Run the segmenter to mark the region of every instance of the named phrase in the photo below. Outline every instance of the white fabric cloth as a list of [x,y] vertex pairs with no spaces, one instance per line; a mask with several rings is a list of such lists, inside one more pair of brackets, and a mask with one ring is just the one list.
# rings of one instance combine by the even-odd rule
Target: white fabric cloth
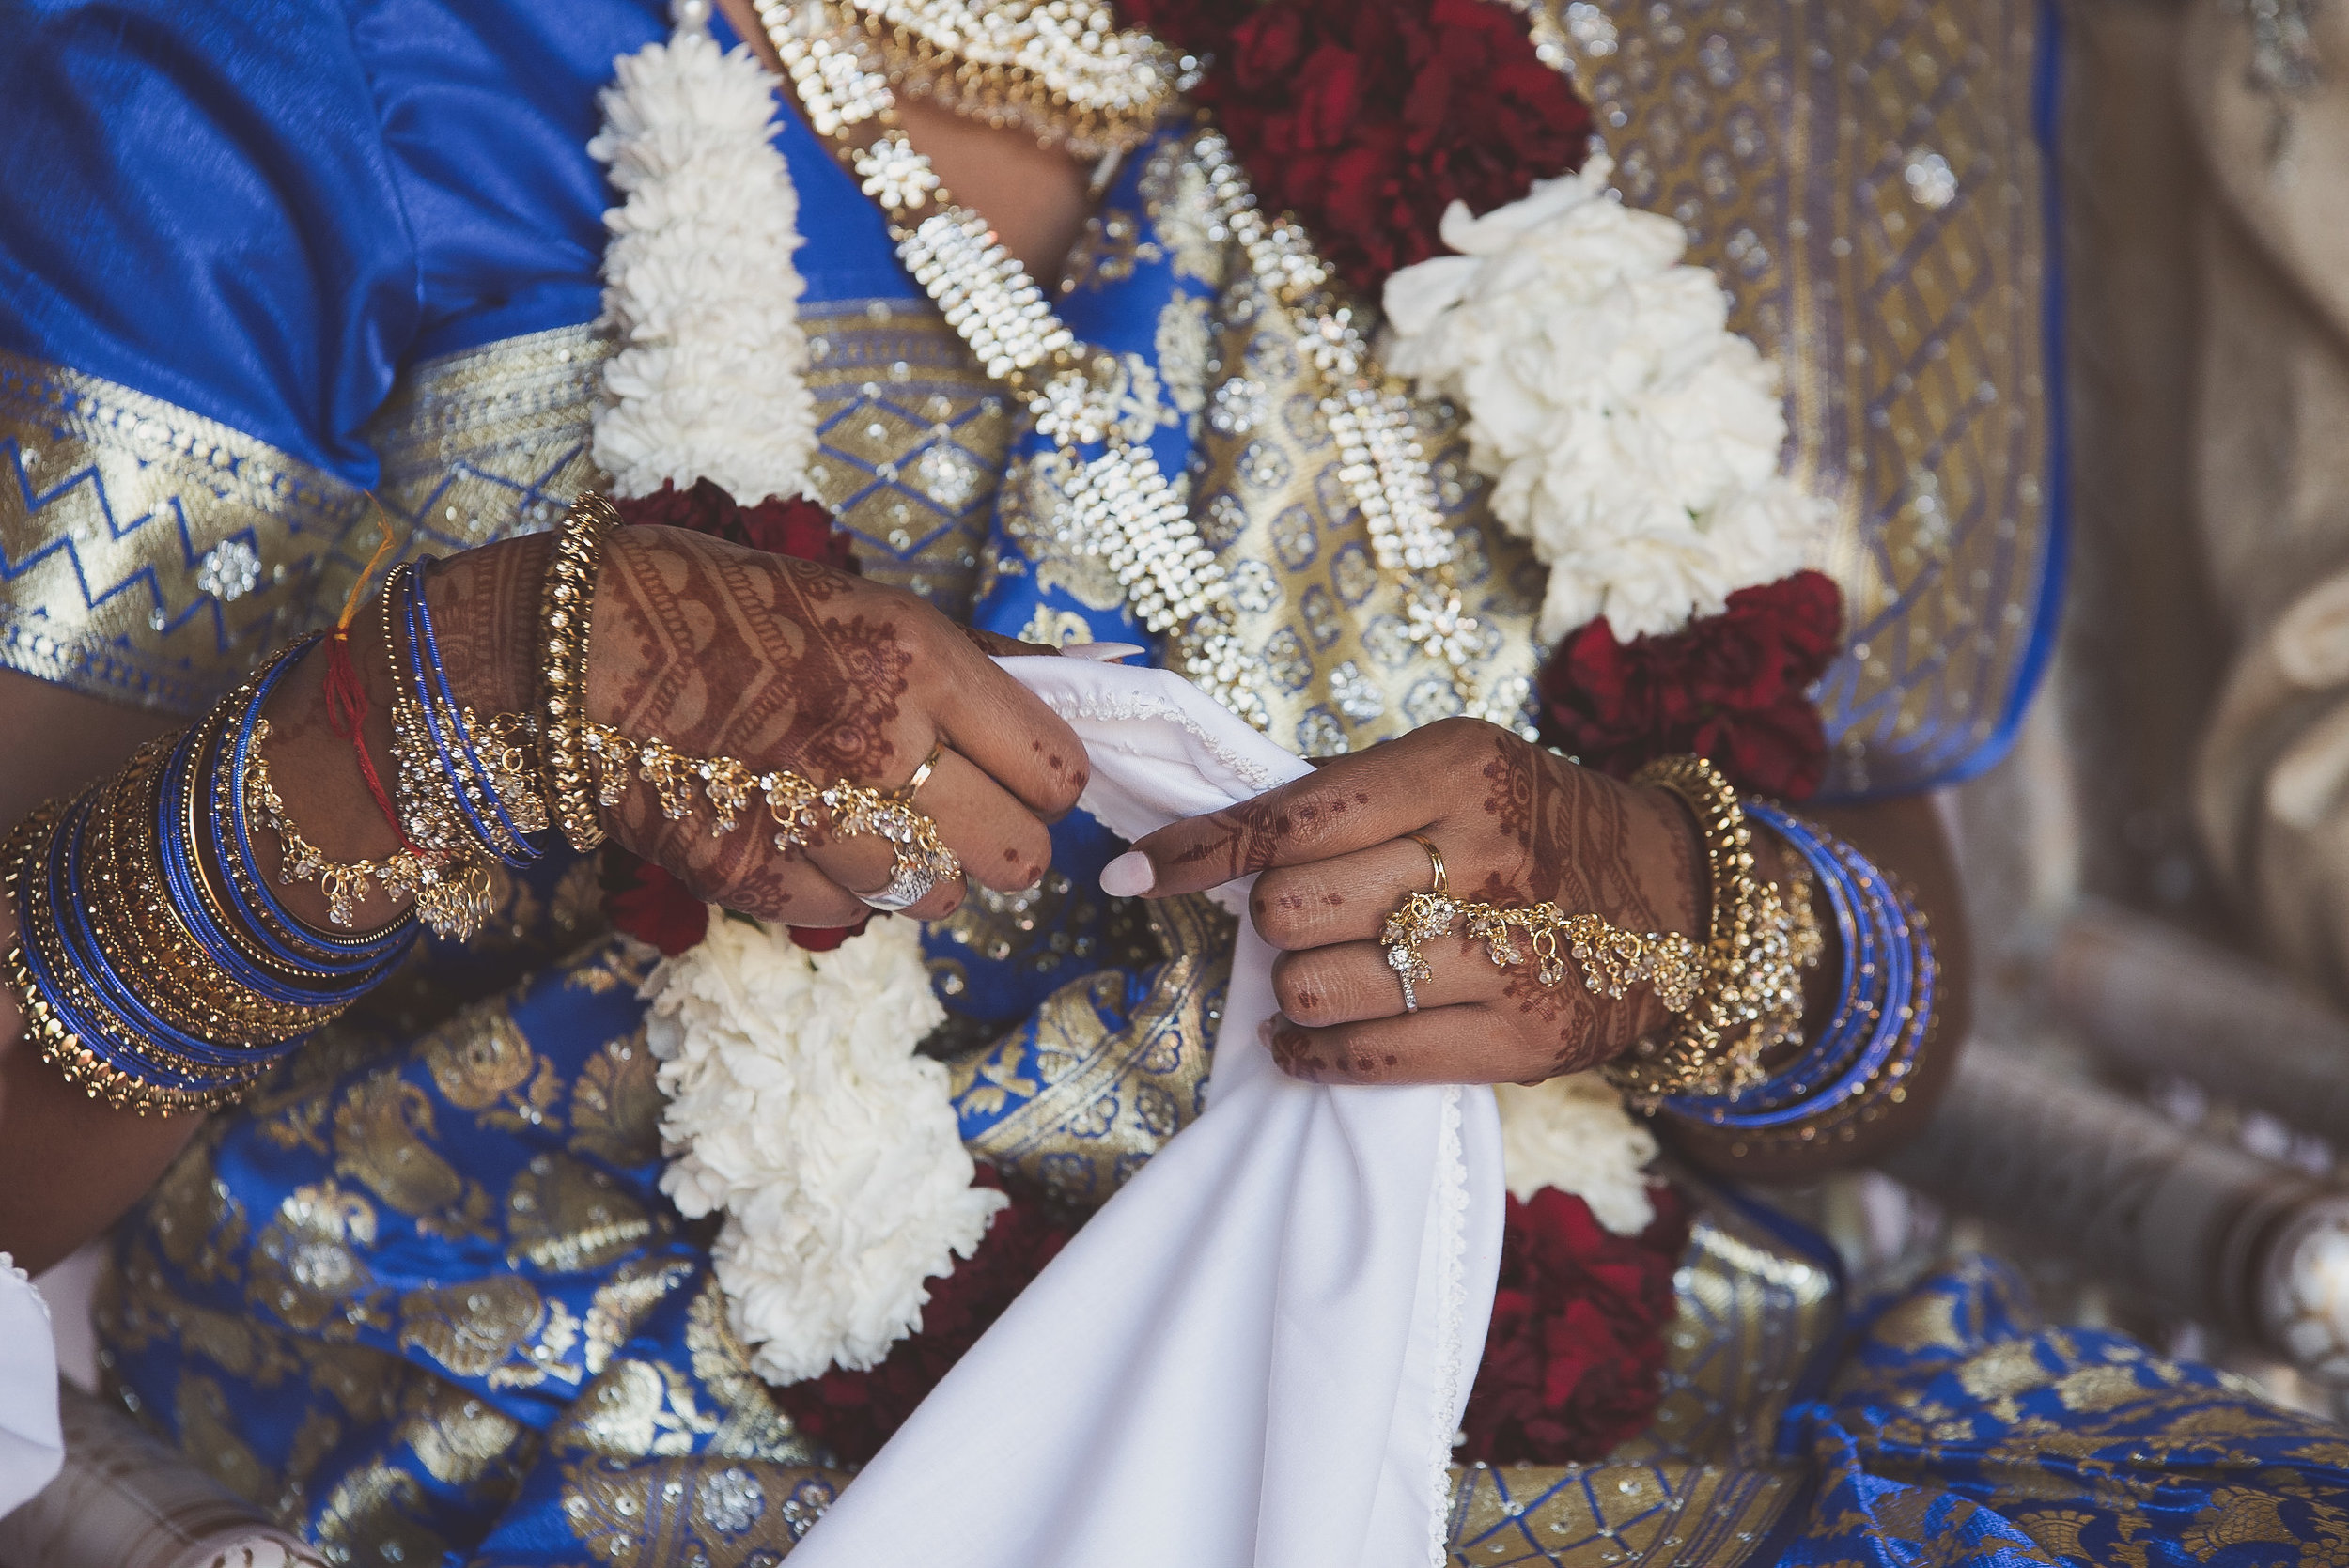
[[[1261,1035],[1276,1006],[1270,986],[1271,954],[1242,923],[1206,1109],[1093,1218],[922,1405],[793,1552],[793,1568],[863,1568],[882,1560],[981,1568],[1412,1568],[1441,1560],[1449,1492],[1445,1470],[1491,1310],[1504,1211],[1500,1128],[1488,1088],[1312,1086],[1279,1072]],[[1003,666],[1071,722],[1087,746],[1094,778],[1081,804],[1123,836],[1224,807],[1308,770],[1172,673],[1027,657]]]
[[63,1458],[55,1352],[48,1311],[37,1289],[7,1252],[0,1252],[0,1516],[4,1516],[41,1491],[59,1471]]

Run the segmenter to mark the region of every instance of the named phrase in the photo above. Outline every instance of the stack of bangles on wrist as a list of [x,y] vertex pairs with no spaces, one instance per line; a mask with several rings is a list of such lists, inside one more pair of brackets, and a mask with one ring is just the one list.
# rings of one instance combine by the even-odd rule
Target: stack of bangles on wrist
[[[671,820],[689,815],[697,786],[712,811],[712,836],[733,831],[753,798],[764,799],[780,849],[869,834],[892,847],[891,881],[864,900],[878,909],[904,908],[963,873],[932,820],[910,803],[938,760],[935,751],[906,785],[888,791],[840,782],[824,788],[787,769],[757,769],[729,757],[700,758],[585,721],[575,693],[601,535],[614,520],[599,498],[586,497],[567,518],[548,588],[541,710],[481,720],[457,699],[444,670],[423,584],[429,561],[396,567],[383,591],[381,627],[398,691],[393,709],[393,788],[386,794],[362,749],[360,768],[400,841],[381,861],[334,862],[300,832],[270,774],[262,706],[318,638],[287,649],[188,731],[144,746],[119,773],[73,799],[45,803],[0,843],[1,873],[20,932],[0,967],[37,1048],[91,1097],[141,1113],[212,1110],[235,1102],[307,1036],[380,983],[409,952],[422,925],[454,940],[470,939],[493,909],[496,866],[525,866],[545,852],[553,827],[583,850],[601,840],[598,811],[621,800],[631,771],[652,785]],[[257,829],[275,834],[283,854],[273,878],[281,887],[316,882],[328,907],[326,929],[296,917],[272,893],[254,849]],[[414,906],[372,931],[354,931],[360,907],[373,886]]]
[[[1906,1079],[1933,1027],[1937,969],[1924,920],[1905,890],[1849,846],[1768,802],[1741,803],[1726,779],[1702,758],[1675,757],[1651,764],[1637,780],[1671,790],[1690,808],[1705,844],[1709,890],[1704,939],[1671,933],[1632,934],[1592,913],[1569,915],[1551,903],[1512,908],[1453,898],[1439,852],[1422,835],[1412,835],[1431,859],[1434,889],[1406,895],[1378,937],[1402,985],[1407,1011],[1417,1011],[1416,986],[1432,973],[1419,949],[1454,929],[1484,942],[1488,959],[1501,968],[1532,959],[1540,985],[1557,985],[1572,957],[1590,994],[1619,1000],[1635,985],[1649,984],[1675,1024],[1639,1042],[1604,1070],[1633,1104],[1724,1131],[1738,1157],[1844,1140],[1906,1095]],[[1826,946],[1814,909],[1814,890],[1824,887],[1842,943],[1843,984],[1835,1012],[1814,1041],[1805,1044],[1801,972],[1817,966]],[[1755,876],[1749,819],[1772,828],[1790,850],[1784,891]],[[1793,1060],[1773,1068],[1765,1062],[1780,1047],[1795,1048]]]

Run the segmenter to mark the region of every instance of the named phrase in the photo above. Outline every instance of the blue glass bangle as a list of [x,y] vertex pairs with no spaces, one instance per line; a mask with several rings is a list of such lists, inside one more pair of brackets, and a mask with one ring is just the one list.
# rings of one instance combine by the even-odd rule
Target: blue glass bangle
[[[372,986],[415,937],[414,921],[404,921],[381,932],[348,941],[311,929],[284,909],[270,893],[252,845],[250,823],[241,785],[262,706],[307,644],[306,640],[282,657],[258,676],[243,712],[222,725],[223,738],[213,746],[209,769],[197,768],[184,782],[184,788],[195,790],[198,772],[211,773],[221,809],[201,815],[217,862],[224,866],[223,893],[230,907],[226,910],[269,955],[299,971],[319,975],[320,988],[306,995],[310,1002],[351,1000]],[[242,877],[225,874],[232,855]],[[287,937],[298,937],[303,946],[294,946]]]
[[[228,1066],[232,1061],[216,1047],[181,1031],[156,1017],[122,981],[87,924],[86,902],[79,883],[81,836],[87,831],[96,791],[77,800],[49,843],[44,870],[53,932],[85,985],[132,1036],[127,1047],[136,1050],[141,1034],[201,1066]],[[105,1032],[118,1040],[122,1029]]]
[[[535,862],[544,852],[529,842],[512,819],[490,782],[445,675],[425,591],[425,576],[432,558],[419,560],[404,582],[411,671],[427,728],[458,806],[482,846],[506,865],[521,868]],[[498,818],[501,831],[493,831],[475,805],[474,788]],[[462,768],[452,753],[444,724],[464,758]]]
[[1844,983],[1835,1016],[1797,1061],[1735,1099],[1685,1095],[1665,1102],[1675,1114],[1717,1127],[1754,1130],[1788,1126],[1860,1092],[1893,1054],[1917,1011],[1918,962],[1932,963],[1930,946],[1914,942],[1914,914],[1880,872],[1847,846],[1826,839],[1802,822],[1764,802],[1747,809],[1772,828],[1814,868],[1835,908],[1845,947]]
[[[270,891],[252,846],[251,826],[242,787],[261,711],[275,686],[290,669],[304,642],[280,659],[257,680],[253,697],[238,722],[226,756],[227,810],[225,814],[234,835],[234,846],[221,845],[224,854],[233,849],[246,878],[229,877],[230,891],[262,943],[289,963],[319,973],[322,978],[352,977],[354,984],[347,995],[354,996],[370,987],[395,955],[415,938],[415,921],[403,921],[376,933],[346,939],[314,929],[285,909]],[[281,938],[279,932],[294,934],[316,951],[306,955]],[[254,912],[244,897],[247,886],[264,908]],[[222,762],[216,758],[213,767],[217,777]],[[320,953],[350,955],[325,958]]]
[[[274,1002],[316,1005],[323,1000],[318,992],[293,985],[250,963],[241,950],[213,924],[210,905],[196,886],[200,873],[193,862],[195,851],[183,831],[190,815],[187,793],[195,760],[194,754],[205,725],[193,726],[166,761],[158,807],[160,849],[168,897],[207,955],[240,984]],[[223,896],[234,899],[236,891],[231,885]]]
[[1754,1090],[1751,1101],[1735,1102],[1722,1125],[1772,1126],[1805,1115],[1818,1102],[1848,1092],[1876,1069],[1891,1048],[1891,1036],[1883,1021],[1906,1002],[1912,978],[1906,912],[1886,895],[1883,878],[1844,846],[1835,845],[1842,880],[1859,894],[1857,918],[1863,952],[1857,986],[1842,995],[1835,1016],[1821,1034],[1826,1048],[1821,1064],[1804,1066],[1799,1079],[1792,1071],[1775,1075]]
[[[84,1007],[74,988],[62,983],[56,965],[67,964],[101,1006],[112,1002],[112,970],[100,976],[91,955],[74,942],[65,918],[81,912],[70,904],[60,904],[60,872],[68,843],[77,840],[101,785],[78,800],[52,831],[38,872],[47,897],[49,921],[38,920],[32,908],[29,881],[36,868],[22,866],[17,905],[27,970],[43,1000],[88,1050],[113,1071],[167,1094],[207,1094],[241,1087],[254,1075],[250,1061],[216,1074],[206,1060],[172,1060],[176,1041],[187,1038],[177,1031],[146,1039],[137,1037],[138,1018],[124,1011],[95,1017]],[[56,942],[58,953],[49,951],[49,940]]]
[[251,1048],[239,1045],[225,1046],[187,1032],[157,1015],[117,970],[89,921],[89,902],[83,890],[84,838],[89,830],[96,798],[94,793],[80,800],[51,842],[48,873],[52,920],[83,979],[108,1008],[131,1029],[202,1066],[232,1067],[252,1061]]
[[[1883,924],[1885,930],[1882,988],[1871,986],[1844,1000],[1828,1030],[1843,1059],[1833,1081],[1800,1094],[1770,1094],[1766,1105],[1754,1106],[1689,1096],[1674,1107],[1676,1112],[1715,1126],[1753,1130],[1781,1126],[1806,1119],[1823,1108],[1859,1092],[1890,1055],[1900,1037],[1901,1022],[1913,1007],[1909,925],[1904,911],[1880,896],[1873,896],[1862,924]],[[1881,877],[1872,875],[1862,880],[1863,889],[1882,887]],[[1758,1089],[1769,1092],[1783,1075],[1775,1075]]]

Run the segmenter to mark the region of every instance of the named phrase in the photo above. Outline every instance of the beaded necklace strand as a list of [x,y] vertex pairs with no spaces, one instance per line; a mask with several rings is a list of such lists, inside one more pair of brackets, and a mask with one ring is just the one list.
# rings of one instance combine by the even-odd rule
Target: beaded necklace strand
[[[1173,662],[1219,702],[1260,729],[1268,727],[1262,658],[1240,640],[1228,582],[1131,415],[1128,376],[1115,356],[1081,344],[1036,284],[976,212],[955,202],[928,160],[906,139],[884,63],[868,58],[854,26],[842,22],[837,0],[756,0],[757,12],[811,122],[886,213],[900,258],[991,376],[1027,404],[1053,453],[1067,503],[1061,531],[1109,563],[1127,591],[1130,610],[1150,632],[1173,635]],[[1454,534],[1438,503],[1406,386],[1377,366],[1360,326],[1301,227],[1285,217],[1267,218],[1221,133],[1206,128],[1193,143],[1221,225],[1240,246],[1259,290],[1287,317],[1301,357],[1321,381],[1319,411],[1340,451],[1339,477],[1363,519],[1377,569],[1401,589],[1410,641],[1445,668],[1464,712],[1515,727],[1521,715],[1490,709],[1473,671],[1490,635],[1465,609],[1454,569]],[[845,134],[868,122],[878,133],[860,144]],[[1107,450],[1087,459],[1077,449],[1095,444]]]

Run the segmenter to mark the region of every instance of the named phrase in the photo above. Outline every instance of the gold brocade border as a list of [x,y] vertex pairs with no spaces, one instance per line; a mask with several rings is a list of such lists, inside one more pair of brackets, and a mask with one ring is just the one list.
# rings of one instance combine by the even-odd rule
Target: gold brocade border
[[954,1063],[951,1093],[959,1106],[992,1087],[1013,1110],[965,1143],[972,1155],[1074,1203],[1097,1205],[1196,1114],[1232,960],[1234,920],[1201,896],[1151,903],[1146,915],[1167,957],[1147,995],[1120,1028],[1105,1028],[1101,1013],[1123,1002],[1127,976],[1109,970],[1064,985],[998,1043]]
[[[382,461],[377,494],[402,536],[398,558],[448,553],[552,526],[579,492],[604,482],[590,455],[593,418],[600,393],[602,366],[614,349],[609,336],[589,324],[526,334],[418,362],[405,370],[365,432]],[[374,548],[372,529],[354,535],[331,561],[312,613],[331,618]]]
[[994,496],[1008,449],[1012,419],[1003,393],[930,302],[872,299],[810,303],[800,318],[809,342],[808,387],[814,401],[819,452],[809,467],[809,480],[855,541],[860,571],[869,579],[913,592],[958,620],[967,619]]
[[263,651],[287,640],[305,620],[325,571],[364,515],[357,489],[280,450],[194,413],[107,380],[0,350],[0,665],[109,699],[188,714],[201,710],[243,675]]
[[1570,69],[1593,107],[1626,201],[1673,216],[1690,230],[1690,259],[1715,269],[1734,299],[1732,324],[1786,368],[1791,466],[1805,485],[1836,506],[1823,563],[1846,594],[1847,647],[1820,689],[1835,755],[1830,790],[1904,792],[1980,769],[2000,753],[2043,650],[2042,607],[2060,558],[2060,438],[2049,354],[2044,160],[2035,131],[2043,48],[2036,0],[1695,0],[1662,9],[1633,0],[1535,0],[1572,39]]
[[1801,1476],[1794,1471],[1735,1468],[1674,1460],[1565,1467],[1477,1466],[1456,1473],[1447,1561],[1458,1568],[1739,1568],[1801,1492]]
[[1688,1461],[1745,1466],[1766,1466],[1780,1421],[1792,1396],[1842,1327],[1844,1302],[1829,1270],[1783,1248],[1762,1225],[1729,1204],[1714,1204],[1702,1214],[1675,1277],[1676,1314],[1666,1334],[1667,1361],[1657,1416],[1645,1431],[1610,1456],[1617,1461]]

